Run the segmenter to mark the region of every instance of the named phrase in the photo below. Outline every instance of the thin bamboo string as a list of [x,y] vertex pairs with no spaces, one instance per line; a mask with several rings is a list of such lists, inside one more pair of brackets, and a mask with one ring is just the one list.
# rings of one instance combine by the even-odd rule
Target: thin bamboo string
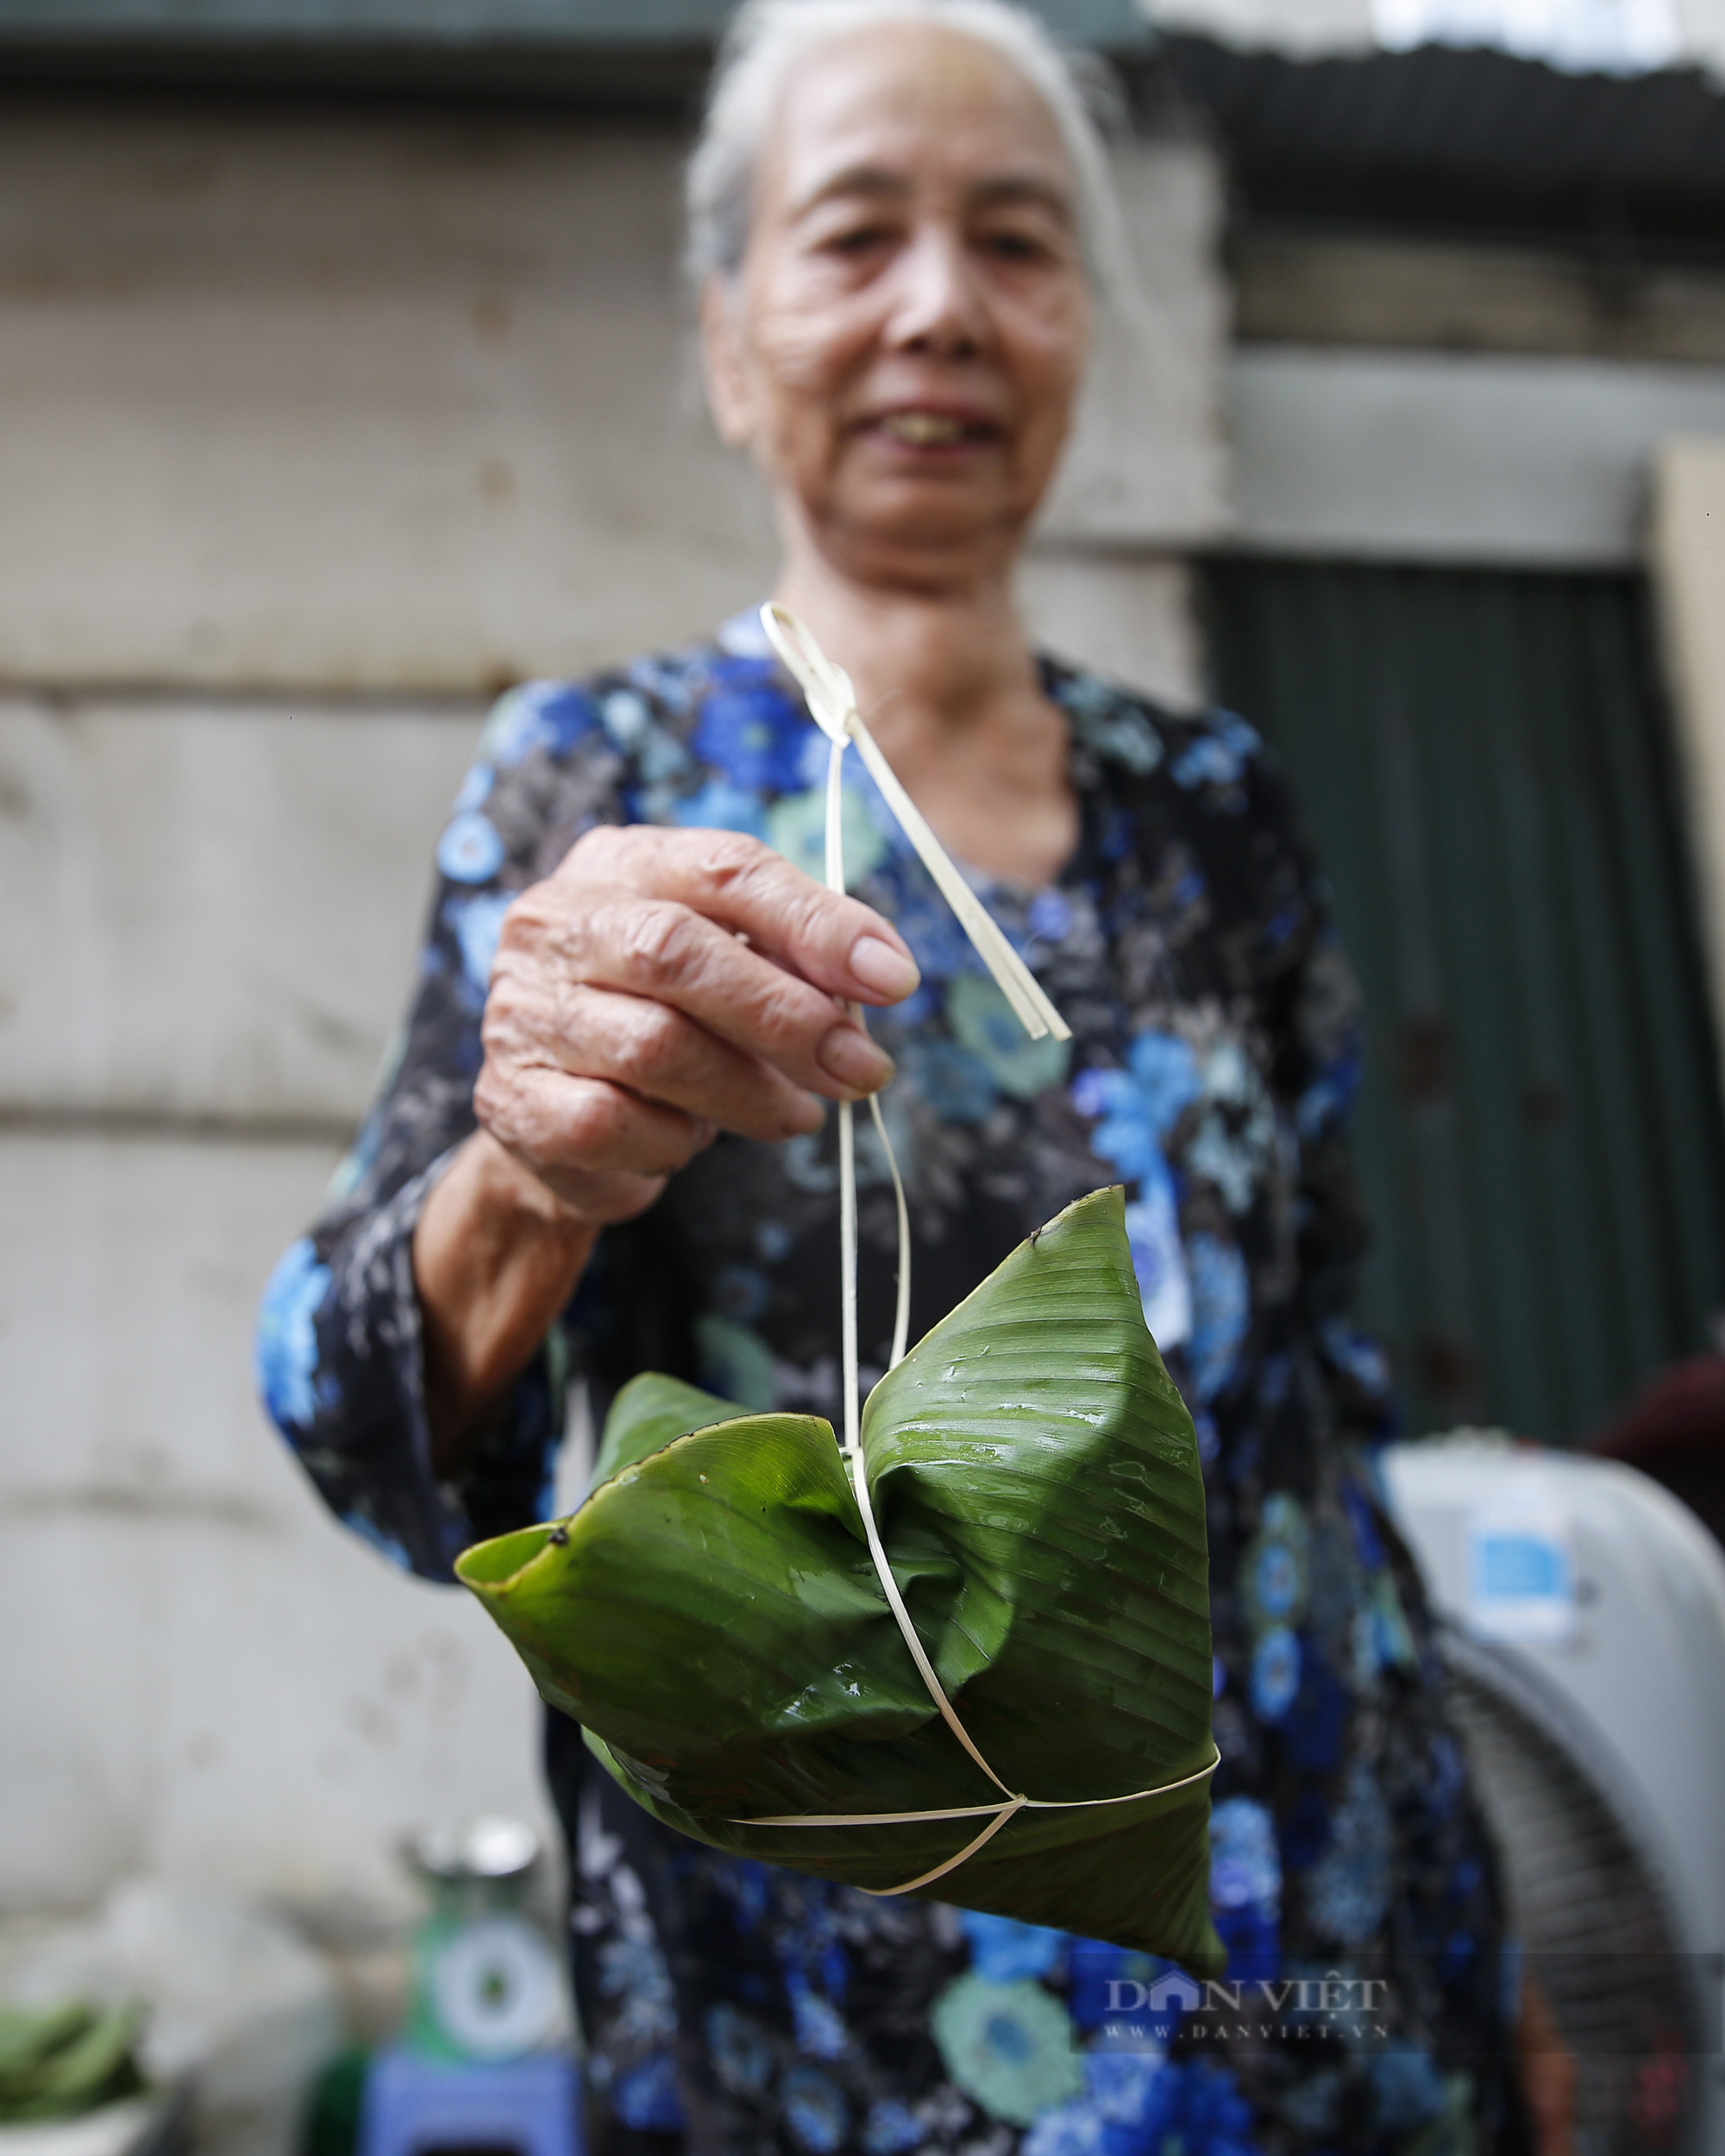
[[1026,1800],[1011,1790],[989,1765],[959,1719],[917,1633],[885,1553],[867,1485],[866,1462],[859,1445],[849,1453],[849,1467],[865,1532],[866,1541],[885,1595],[909,1650],[934,1703],[966,1753],[1011,1803],[1021,1804]]
[[[768,603],[760,613],[768,640],[804,692],[811,713],[830,741],[825,808],[825,881],[830,891],[844,893],[843,768],[845,749],[853,739],[871,776],[1031,1037],[1070,1038],[1070,1029],[949,857],[894,774],[860,718],[850,676],[827,659],[807,629],[789,610]],[[842,1445],[876,1576],[911,1656],[938,1713],[968,1756],[1003,1795],[1000,1804],[894,1814],[773,1816],[730,1823],[777,1827],[855,1827],[982,1817],[988,1822],[968,1844],[938,1865],[891,1890],[864,1890],[884,1898],[915,1891],[956,1871],[1023,1810],[1078,1808],[1126,1803],[1189,1786],[1215,1771],[1220,1753],[1204,1768],[1170,1783],[1113,1798],[1038,1801],[1012,1791],[990,1766],[957,1714],[917,1633],[887,1557],[872,1506],[860,1435],[860,1382],[856,1282],[856,1200],[853,1106],[845,1100],[838,1107],[841,1267]],[[899,1273],[891,1363],[895,1366],[906,1353],[909,1311],[911,1251],[907,1206],[901,1178],[876,1095],[869,1104],[892,1178],[896,1200]],[[846,1007],[862,1024],[862,1007],[852,1001]]]
[[806,626],[788,610],[768,602],[759,617],[770,644],[803,692],[812,715],[831,741],[854,740],[863,762],[933,881],[949,901],[973,944],[1033,1040],[1050,1034],[1061,1040],[1070,1038],[1070,1028],[949,856],[896,776],[862,719],[849,674],[827,659]]
[[[848,1454],[860,1446],[856,1270],[856,1206],[853,1104],[848,1100],[838,1104],[840,1200],[841,1299],[844,1446]],[[844,890],[842,825],[843,796],[842,773],[847,738],[841,733],[831,737],[825,800],[825,849],[826,887],[842,895]],[[846,1006],[861,1024],[860,1007],[853,1001]],[[900,1270],[907,1262],[907,1253],[900,1249]]]
[[870,1095],[869,1104],[875,1127],[887,1162],[894,1192],[898,1250],[898,1269],[894,1324],[888,1368],[896,1367],[906,1352],[910,1310],[911,1248],[907,1206],[903,1182],[886,1126],[877,1095]]
[[1095,1808],[1137,1802],[1148,1797],[1167,1794],[1204,1779],[1215,1771],[1215,1761],[1184,1777],[1154,1788],[1110,1797],[1073,1800],[1035,1800],[1016,1796],[1003,1802],[902,1812],[825,1815],[799,1814],[765,1816],[731,1823],[778,1827],[872,1826],[1000,1816],[1019,1810]]

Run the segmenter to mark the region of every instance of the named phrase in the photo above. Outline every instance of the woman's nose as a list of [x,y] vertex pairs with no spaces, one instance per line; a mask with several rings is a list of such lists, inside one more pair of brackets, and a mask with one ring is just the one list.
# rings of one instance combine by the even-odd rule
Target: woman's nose
[[962,237],[938,229],[925,229],[918,233],[899,257],[894,307],[888,329],[892,342],[901,348],[938,351],[964,357],[982,345],[986,333],[986,310]]

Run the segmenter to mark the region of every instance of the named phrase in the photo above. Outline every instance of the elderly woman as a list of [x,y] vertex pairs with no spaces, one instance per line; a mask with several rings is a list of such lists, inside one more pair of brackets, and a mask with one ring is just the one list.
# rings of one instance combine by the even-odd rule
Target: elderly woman
[[[1358,1065],[1353,995],[1283,784],[1249,727],[1226,713],[1183,718],[1028,648],[1013,603],[1015,559],[1059,459],[1085,358],[1112,216],[1098,139],[1069,69],[1032,21],[994,0],[756,0],[731,38],[689,182],[712,408],[773,488],[785,555],[777,592],[854,677],[881,748],[1071,1024],[1073,1041],[1026,1043],[864,778],[851,773],[845,897],[817,884],[825,745],[748,617],[699,646],[503,698],[438,849],[441,881],[405,1040],[329,1211],[277,1271],[260,1357],[271,1410],[336,1512],[406,1566],[442,1580],[463,1545],[540,1516],[571,1376],[605,1394],[643,1367],[681,1373],[738,1402],[836,1410],[838,1292],[831,1103],[882,1088],[913,1202],[917,1334],[1076,1195],[1123,1181],[1147,1319],[1195,1414],[1209,1481],[1216,1663],[1214,1904],[1224,1938],[1264,1966],[1386,1973],[1393,2049],[1226,2035],[1157,2055],[1097,2046],[1119,1957],[1024,1925],[825,1886],[685,1843],[633,1808],[554,1717],[549,1771],[575,1851],[573,1933],[596,2147],[888,2156],[921,2148],[993,2156],[1295,2149],[1465,2151],[1498,2141],[1521,2117],[1502,2063],[1499,1883],[1439,1693],[1417,1589],[1355,1451],[1385,1416],[1383,1369],[1343,1317],[1362,1232],[1342,1134]],[[894,1213],[879,1161],[862,1203],[864,1362],[887,1360]]]

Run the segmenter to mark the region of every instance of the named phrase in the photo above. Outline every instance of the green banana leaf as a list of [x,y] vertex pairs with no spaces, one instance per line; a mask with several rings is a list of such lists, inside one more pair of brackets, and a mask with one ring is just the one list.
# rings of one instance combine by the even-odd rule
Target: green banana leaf
[[[1009,1790],[1072,1808],[1025,1809],[925,1894],[1167,1957],[1208,1974],[1224,1961],[1208,1915],[1211,1660],[1204,1494],[1193,1427],[1144,1323],[1119,1188],[1083,1198],[1022,1245],[873,1389],[861,1426],[868,1489],[889,1563],[921,1642],[972,1740]],[[838,1442],[823,1419],[755,1413],[651,1374],[625,1387],[607,1421],[593,1490],[575,1514],[470,1548],[456,1568],[520,1652],[546,1701],[582,1723],[590,1746],[628,1794],[661,1820],[712,1846],[875,1891],[896,1889],[954,1856],[988,1824],[986,1815],[870,1826],[750,1825],[768,1817],[938,1811],[1000,1801],[939,1714],[887,1603]]]
[[135,2006],[100,2008],[79,2001],[41,2009],[0,2007],[0,2125],[44,2123],[72,2117],[142,2090],[146,2084],[132,2053],[141,2016]]

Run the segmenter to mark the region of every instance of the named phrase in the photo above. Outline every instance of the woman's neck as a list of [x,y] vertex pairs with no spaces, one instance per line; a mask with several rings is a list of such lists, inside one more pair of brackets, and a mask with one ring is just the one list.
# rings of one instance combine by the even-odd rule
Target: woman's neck
[[806,620],[828,655],[847,668],[855,682],[861,710],[883,740],[916,708],[919,724],[948,735],[968,731],[1028,696],[1040,696],[1036,668],[1007,580],[995,578],[933,594],[861,586],[837,574],[817,555],[788,561],[775,596]]
[[1064,717],[1047,700],[1006,578],[994,578],[934,594],[862,586],[839,576],[812,550],[793,549],[775,596],[804,619],[828,655],[849,671],[856,688],[859,708],[900,779],[944,843],[964,862],[1023,884],[1039,887],[1057,874],[1076,842],[1076,809],[1068,775]]

